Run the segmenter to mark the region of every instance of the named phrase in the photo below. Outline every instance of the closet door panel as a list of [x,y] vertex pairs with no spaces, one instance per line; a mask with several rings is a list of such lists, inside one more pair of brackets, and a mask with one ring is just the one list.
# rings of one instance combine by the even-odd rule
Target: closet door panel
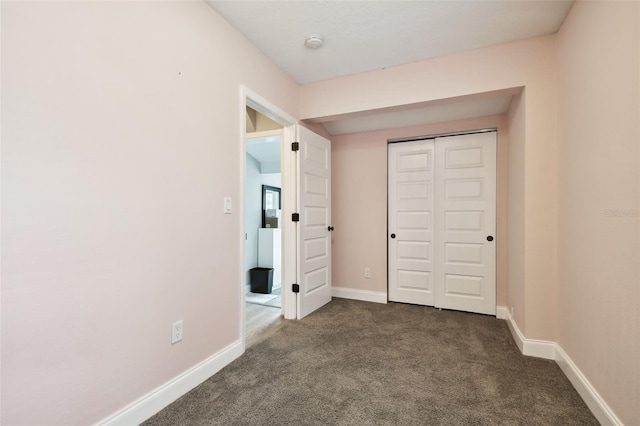
[[433,262],[434,184],[434,148],[433,139],[403,143],[390,144],[388,150],[388,297],[391,301],[434,306]]
[[437,307],[496,315],[496,258],[495,241],[496,219],[496,132],[491,132],[439,138],[436,139],[435,231],[435,298]]

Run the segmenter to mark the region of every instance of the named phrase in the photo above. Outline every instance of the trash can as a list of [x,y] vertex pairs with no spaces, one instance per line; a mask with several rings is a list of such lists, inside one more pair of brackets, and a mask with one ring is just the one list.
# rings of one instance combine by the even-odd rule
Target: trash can
[[250,286],[251,292],[256,293],[270,294],[272,292],[273,278],[273,268],[258,267],[250,269]]

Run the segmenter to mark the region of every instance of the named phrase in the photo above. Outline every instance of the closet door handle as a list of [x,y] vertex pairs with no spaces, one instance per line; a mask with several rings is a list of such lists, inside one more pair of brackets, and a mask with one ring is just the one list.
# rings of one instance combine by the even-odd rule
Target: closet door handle
[[397,238],[396,237],[396,234],[393,233],[389,236],[393,239]]
[[330,231],[334,231],[334,227],[332,226],[328,226],[327,230],[328,228],[328,231],[332,232]]
[[486,240],[487,238],[487,242],[488,241],[490,242],[494,240],[494,237],[492,236],[487,236]]

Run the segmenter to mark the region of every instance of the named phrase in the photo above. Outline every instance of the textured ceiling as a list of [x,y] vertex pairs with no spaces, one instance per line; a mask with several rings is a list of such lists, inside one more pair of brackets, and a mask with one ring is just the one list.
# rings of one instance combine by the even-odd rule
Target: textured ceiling
[[[363,1],[328,0],[324,1],[260,1],[206,0],[209,5],[219,13],[251,42],[298,82],[302,84],[388,67],[537,36],[556,33],[572,5],[572,1],[499,0],[489,1],[407,1],[403,0]],[[304,40],[311,34],[321,35],[326,40],[322,49],[312,50],[304,47]]]
[[[295,0],[284,1],[266,0],[204,0],[260,50],[300,84],[304,84],[403,64],[533,37],[555,33],[560,27],[574,1],[554,0],[479,0],[471,1],[441,0],[333,0],[317,1]],[[375,111],[363,112],[322,122],[329,133],[335,135],[420,125],[503,113],[507,111],[512,94],[497,93],[490,97],[460,99],[450,103],[423,105],[392,111]],[[324,46],[316,51],[303,46],[305,39],[313,33],[324,37]]]

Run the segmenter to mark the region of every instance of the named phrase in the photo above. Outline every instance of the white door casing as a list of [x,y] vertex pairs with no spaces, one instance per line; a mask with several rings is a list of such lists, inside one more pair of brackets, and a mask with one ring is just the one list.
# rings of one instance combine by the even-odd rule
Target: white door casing
[[496,207],[496,132],[487,132],[391,144],[388,149],[388,230],[389,300],[494,315],[496,311],[495,251]]
[[328,228],[331,222],[331,145],[330,141],[298,125],[298,131],[299,151],[297,156],[298,160],[298,211],[300,215],[297,234],[298,256],[298,263],[297,272],[299,287],[297,310],[298,319],[302,318],[331,301],[331,235]]
[[388,230],[389,292],[388,298],[391,301],[434,306],[434,282],[433,241],[434,231],[434,143],[432,139],[405,143],[390,144],[388,148]]
[[496,132],[487,132],[440,138],[436,139],[436,237],[437,280],[441,285],[436,286],[436,307],[496,315],[496,245],[495,241],[496,221]]
[[[245,202],[245,189],[246,167],[245,163],[246,145],[246,107],[248,106],[284,126],[283,131],[283,148],[289,146],[297,137],[297,120],[286,112],[246,86],[241,84],[239,90],[240,99],[238,112],[240,117],[239,124],[239,133],[242,139],[239,145],[241,161],[239,165],[241,188],[238,210],[244,215],[246,209]],[[296,279],[296,228],[294,223],[290,221],[283,221],[282,230],[282,313],[286,319],[295,319],[297,301],[290,284]],[[291,213],[296,210],[296,159],[291,150],[281,149],[282,190],[282,211],[283,217],[291,217]],[[245,340],[245,305],[246,271],[244,262],[240,262],[238,271],[240,276],[241,293],[243,297],[239,298],[240,308],[240,320],[243,345]],[[243,220],[238,236],[240,240],[240,258],[245,259],[245,242],[246,225]]]

